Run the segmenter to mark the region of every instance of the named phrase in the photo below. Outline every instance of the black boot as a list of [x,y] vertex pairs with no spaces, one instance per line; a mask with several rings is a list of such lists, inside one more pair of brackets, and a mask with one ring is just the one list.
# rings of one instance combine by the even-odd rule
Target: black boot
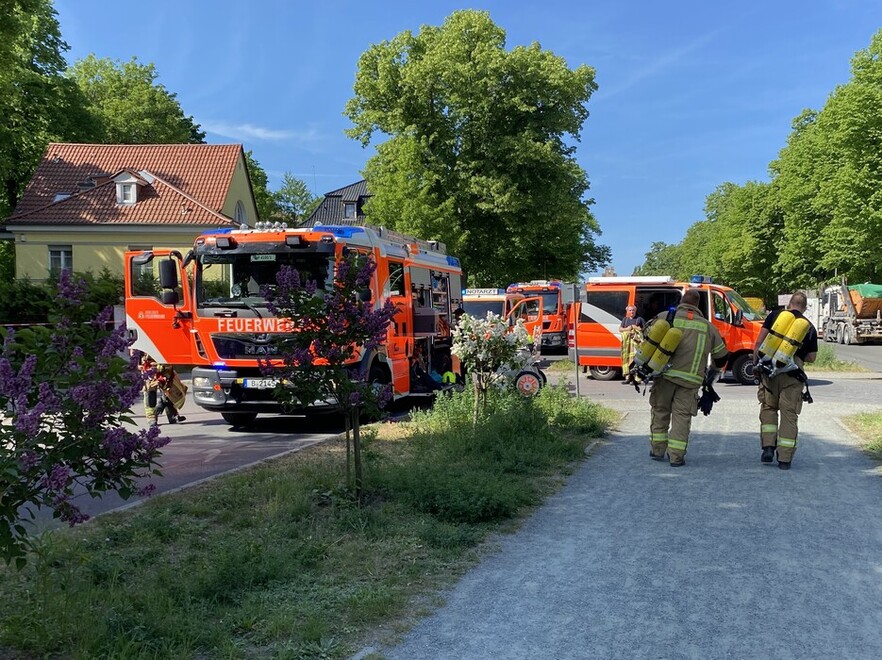
[[791,466],[791,462],[785,462],[779,461],[778,464],[778,468],[784,470],[789,470]]
[[767,446],[762,448],[761,462],[765,463],[769,463],[773,462],[775,453],[775,447],[771,446]]

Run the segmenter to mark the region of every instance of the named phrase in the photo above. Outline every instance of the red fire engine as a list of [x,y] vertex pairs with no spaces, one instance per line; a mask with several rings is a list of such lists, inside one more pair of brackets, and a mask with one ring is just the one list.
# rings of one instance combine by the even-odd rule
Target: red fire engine
[[127,252],[125,273],[127,326],[134,340],[133,348],[149,353],[157,362],[192,366],[193,401],[205,409],[219,412],[228,423],[242,425],[252,422],[258,414],[283,412],[272,394],[277,382],[261,374],[257,359],[273,359],[277,335],[294,330],[268,312],[261,288],[276,285],[276,274],[283,265],[298,269],[302,278],[316,281],[320,289],[331,284],[335,262],[349,249],[371,257],[377,264],[371,287],[371,299],[378,305],[389,299],[398,307],[384,345],[374,352],[361,352],[358,363],[376,382],[391,383],[396,398],[416,393],[408,360],[418,349],[429,363],[450,358],[452,311],[461,304],[461,268],[457,258],[446,255],[444,245],[434,241],[423,241],[381,228],[331,225],[289,229],[279,224],[259,223],[257,229],[222,229],[201,234],[187,255],[169,248]]

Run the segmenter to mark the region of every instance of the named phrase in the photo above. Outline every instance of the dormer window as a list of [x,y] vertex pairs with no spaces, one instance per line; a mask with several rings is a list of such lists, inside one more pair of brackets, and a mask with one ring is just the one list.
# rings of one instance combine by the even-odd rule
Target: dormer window
[[356,217],[356,204],[353,202],[345,202],[343,205],[343,219],[351,219]]
[[135,183],[125,182],[121,183],[117,183],[117,204],[135,204],[137,200],[137,193],[136,191],[137,187]]

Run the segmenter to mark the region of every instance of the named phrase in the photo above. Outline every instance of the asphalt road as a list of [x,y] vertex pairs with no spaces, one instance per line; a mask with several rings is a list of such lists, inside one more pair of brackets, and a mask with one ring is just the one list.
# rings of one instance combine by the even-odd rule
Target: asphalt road
[[873,372],[882,372],[882,344],[846,345],[831,344],[840,360],[856,362]]
[[[171,438],[171,442],[163,448],[160,462],[163,475],[140,481],[139,487],[152,482],[156,487],[156,494],[170,492],[215,476],[280,455],[304,448],[343,432],[343,424],[339,417],[319,416],[311,418],[295,417],[258,417],[254,425],[246,429],[234,429],[221,419],[219,414],[206,411],[196,406],[189,397],[183,411],[187,421],[170,426],[163,415],[160,421],[162,433]],[[96,515],[140,502],[144,498],[134,497],[125,501],[113,492],[94,500],[86,494],[77,495],[73,500],[82,511],[92,517]],[[51,518],[51,512],[44,510],[37,513],[36,529],[42,529],[55,526],[59,523]],[[137,404],[135,410],[143,419],[143,405]]]
[[878,466],[859,450],[854,439],[837,420],[842,415],[882,406],[882,377],[874,375],[858,379],[818,375],[812,377],[813,404],[804,406],[799,444],[790,472],[760,462],[756,388],[724,383],[717,387],[722,398],[709,417],[696,417],[684,469],[648,460],[649,399],[616,382],[582,381],[582,395],[620,410],[625,416],[616,432],[601,442],[560,491],[514,534],[500,539],[499,546],[445,595],[446,604],[412,630],[395,649],[376,649],[391,659],[443,658],[882,658],[882,479]]

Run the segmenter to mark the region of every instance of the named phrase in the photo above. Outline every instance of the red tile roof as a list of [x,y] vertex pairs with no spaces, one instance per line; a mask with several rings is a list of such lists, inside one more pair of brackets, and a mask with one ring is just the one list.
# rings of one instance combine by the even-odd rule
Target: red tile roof
[[[152,183],[137,186],[137,202],[133,204],[117,204],[116,184],[110,179],[90,189],[76,193],[67,198],[10,218],[7,224],[11,226],[41,224],[60,225],[109,224],[217,225],[234,225],[233,221],[225,216],[210,209],[182,191],[157,177],[153,177]],[[146,182],[149,177],[139,175]]]
[[181,192],[200,202],[206,207],[220,213],[242,149],[241,145],[174,144],[152,145],[117,145],[50,143],[45,154],[18,203],[13,218],[51,205],[57,193],[78,193],[79,184],[93,178],[110,176],[124,169],[136,172],[147,170]]

